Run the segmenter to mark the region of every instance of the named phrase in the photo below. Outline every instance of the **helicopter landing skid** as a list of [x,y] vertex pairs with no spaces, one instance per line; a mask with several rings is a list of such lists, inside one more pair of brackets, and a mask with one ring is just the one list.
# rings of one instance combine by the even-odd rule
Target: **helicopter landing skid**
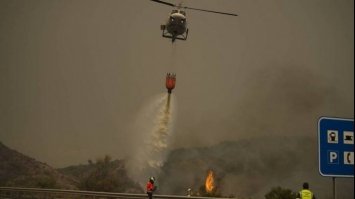
[[174,35],[165,31],[165,29],[163,29],[162,35],[163,37],[172,39],[172,43],[173,42],[177,39],[178,40],[187,40],[188,32],[188,28],[185,33],[181,35]]

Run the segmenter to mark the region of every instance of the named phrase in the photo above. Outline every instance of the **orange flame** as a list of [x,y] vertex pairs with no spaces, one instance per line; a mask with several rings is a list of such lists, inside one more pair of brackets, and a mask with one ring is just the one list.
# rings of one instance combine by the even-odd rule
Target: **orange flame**
[[205,183],[205,188],[207,193],[211,193],[214,189],[215,188],[214,181],[214,174],[212,170],[209,170],[208,173]]

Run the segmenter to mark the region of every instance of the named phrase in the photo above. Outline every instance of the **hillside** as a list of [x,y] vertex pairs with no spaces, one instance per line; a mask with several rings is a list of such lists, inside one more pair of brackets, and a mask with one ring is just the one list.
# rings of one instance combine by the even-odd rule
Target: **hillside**
[[29,157],[9,148],[0,142],[0,186],[28,187],[29,188],[45,188],[68,189],[76,189],[94,191],[122,192],[141,193],[144,191],[128,177],[125,167],[125,162],[122,160],[112,160],[107,156],[102,159],[99,158],[95,163],[90,161],[89,164],[72,166],[60,169],[55,169],[46,164]]
[[[318,173],[317,141],[308,137],[264,137],[224,142],[210,147],[190,148],[184,148],[171,151],[157,179],[160,194],[169,194],[186,195],[188,187],[196,195],[204,184],[208,170],[212,170],[215,174],[215,184],[217,188],[217,192],[224,196],[232,195],[241,198],[262,198],[273,187],[280,186],[297,192],[304,181],[309,182],[312,190],[316,193],[318,198],[330,199],[332,195],[331,186],[331,178],[323,177]],[[0,186],[9,186],[55,188],[121,192],[142,193],[142,188],[127,175],[126,164],[125,160],[112,160],[107,156],[96,161],[89,161],[88,164],[72,166],[56,170],[45,164],[37,161],[7,147],[0,142]],[[354,198],[353,179],[337,178],[338,197],[344,199]]]
[[141,187],[130,178],[128,177],[126,168],[125,167],[125,160],[112,160],[108,155],[103,158],[99,158],[96,162],[89,161],[89,163],[84,165],[69,166],[69,167],[58,169],[61,173],[73,177],[79,181],[78,187],[80,190],[97,191],[115,192],[134,193],[143,193]]
[[[236,141],[224,142],[214,146],[202,148],[196,148],[178,149],[171,152],[162,170],[162,174],[159,177],[160,191],[163,193],[178,194],[186,194],[189,187],[196,194],[204,184],[208,170],[213,170],[215,174],[215,180],[218,192],[225,196],[233,195],[243,198],[264,198],[264,196],[272,187],[281,186],[296,191],[300,189],[303,182],[308,181],[311,187],[320,198],[328,199],[331,195],[331,179],[320,176],[318,169],[317,146],[316,140],[308,137],[284,137],[274,136],[248,139]],[[339,198],[353,198],[354,193],[352,188],[354,183],[351,179],[338,179],[339,193]]]
[[76,189],[77,181],[73,178],[64,175],[59,172],[55,169],[46,164],[24,155],[16,151],[9,148],[0,142],[0,186],[10,186],[25,187],[48,188],[55,188],[72,189]]

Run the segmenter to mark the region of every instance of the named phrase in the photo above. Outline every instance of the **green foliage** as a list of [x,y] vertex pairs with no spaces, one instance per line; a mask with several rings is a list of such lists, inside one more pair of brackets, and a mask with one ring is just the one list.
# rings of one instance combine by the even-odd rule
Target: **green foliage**
[[80,178],[79,189],[84,190],[92,191],[115,192],[142,192],[139,186],[130,179],[127,175],[123,162],[116,160],[112,161],[110,156],[107,155],[103,158],[98,158],[94,164],[91,160],[84,174]]
[[49,176],[43,176],[42,178],[38,179],[37,186],[41,188],[58,188],[57,185],[56,181],[53,177]]
[[278,186],[273,188],[265,195],[265,199],[295,199],[297,194],[291,190],[289,189],[285,189]]
[[[110,169],[110,167],[111,157],[110,157],[106,155],[103,159],[98,159],[94,165],[94,166],[93,170],[83,177],[80,184],[80,188],[83,189],[93,191],[107,191],[105,192],[113,191],[117,190],[118,185],[118,181],[114,174],[112,169]],[[93,163],[90,164],[93,165]]]

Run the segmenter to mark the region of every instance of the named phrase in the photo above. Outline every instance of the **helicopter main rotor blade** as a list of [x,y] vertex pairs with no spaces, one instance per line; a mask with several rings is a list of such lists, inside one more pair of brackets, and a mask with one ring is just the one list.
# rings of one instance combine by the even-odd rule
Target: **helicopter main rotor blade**
[[233,16],[239,16],[237,14],[222,12],[215,11],[202,9],[188,7],[184,7],[182,8],[193,10],[201,11],[214,13],[219,14],[221,14]]
[[175,5],[171,3],[166,2],[159,0],[151,0],[151,1],[159,3],[173,7],[175,7]]

